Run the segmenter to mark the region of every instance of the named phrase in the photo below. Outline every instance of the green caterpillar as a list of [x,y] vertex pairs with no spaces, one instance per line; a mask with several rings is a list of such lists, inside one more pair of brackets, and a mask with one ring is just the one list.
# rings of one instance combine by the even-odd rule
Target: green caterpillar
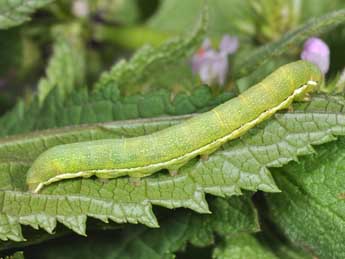
[[30,191],[37,192],[44,186],[60,180],[79,177],[90,177],[94,175],[100,178],[114,178],[127,175],[131,177],[142,177],[150,175],[162,169],[167,169],[171,172],[175,172],[187,162],[198,155],[205,156],[213,152],[226,142],[239,137],[252,127],[271,116],[278,111],[289,107],[293,100],[302,100],[323,81],[323,76],[317,66],[305,61],[298,61],[280,67],[262,81],[237,97],[230,100],[205,113],[196,116],[182,123],[145,136],[119,139],[108,139],[55,146],[42,153],[33,163],[27,174],[27,183]]

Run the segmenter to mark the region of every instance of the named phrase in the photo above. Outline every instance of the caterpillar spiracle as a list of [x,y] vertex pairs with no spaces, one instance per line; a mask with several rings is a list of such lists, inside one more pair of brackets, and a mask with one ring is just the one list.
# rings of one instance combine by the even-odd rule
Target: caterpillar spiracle
[[323,75],[317,66],[306,61],[298,61],[280,67],[259,83],[250,88],[238,96],[220,105],[209,111],[196,116],[181,123],[148,135],[136,137],[117,139],[107,139],[60,145],[50,148],[37,157],[28,171],[26,181],[30,191],[39,192],[44,186],[60,180],[79,177],[115,178],[120,176],[143,177],[148,176],[164,168],[175,172],[190,160],[200,155],[207,155],[215,151],[222,145],[228,141],[237,138],[256,125],[271,116],[278,111],[289,107],[293,100],[302,100],[323,81]]

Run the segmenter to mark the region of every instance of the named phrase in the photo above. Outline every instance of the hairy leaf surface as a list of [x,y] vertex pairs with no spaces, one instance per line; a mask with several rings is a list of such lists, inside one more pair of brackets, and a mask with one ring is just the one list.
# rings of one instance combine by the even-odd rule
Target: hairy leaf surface
[[81,26],[78,24],[70,24],[57,26],[53,30],[55,41],[53,48],[53,54],[46,69],[46,78],[41,79],[38,85],[38,95],[39,103],[41,104],[52,89],[56,87],[59,95],[63,98],[71,92],[75,88],[83,86],[85,78],[85,47],[81,37]]
[[345,218],[345,210],[344,202],[345,194],[344,190],[345,178],[345,138],[340,138],[339,140],[317,148],[314,155],[303,158],[297,163],[292,163],[284,167],[281,171],[274,174],[278,185],[282,190],[281,194],[266,196],[271,217],[278,225],[283,232],[296,244],[322,258],[343,258],[345,255],[343,247],[345,232],[344,224]]

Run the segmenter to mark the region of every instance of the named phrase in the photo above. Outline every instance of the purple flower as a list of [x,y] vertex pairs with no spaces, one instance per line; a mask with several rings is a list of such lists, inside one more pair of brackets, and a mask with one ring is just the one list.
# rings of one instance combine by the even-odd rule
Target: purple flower
[[239,45],[238,38],[236,37],[232,37],[228,35],[224,35],[221,41],[220,46],[220,52],[221,52],[227,55],[235,53],[237,50]]
[[210,85],[211,84],[217,83],[224,86],[227,75],[229,68],[228,59],[228,55],[235,53],[238,47],[238,39],[235,37],[230,37],[229,35],[225,35],[222,39],[220,45],[220,51],[213,50],[209,39],[206,39],[203,43],[201,47],[196,54],[192,57],[192,70],[194,74],[198,73],[202,82]]
[[198,73],[200,69],[201,64],[203,63],[204,57],[207,51],[212,50],[210,41],[207,37],[207,39],[205,39],[202,45],[197,52],[192,58],[192,70],[194,74]]
[[328,46],[325,42],[318,38],[314,37],[312,37],[307,40],[304,44],[304,46],[303,50],[301,54],[301,59],[309,61],[317,65],[324,74],[328,73],[330,62],[330,51]]
[[198,71],[201,81],[207,84],[211,85],[211,84],[216,82],[221,85],[224,85],[228,69],[228,64],[227,55],[214,51],[215,50],[211,50],[209,51],[208,51],[204,54],[202,62],[200,64],[199,71]]

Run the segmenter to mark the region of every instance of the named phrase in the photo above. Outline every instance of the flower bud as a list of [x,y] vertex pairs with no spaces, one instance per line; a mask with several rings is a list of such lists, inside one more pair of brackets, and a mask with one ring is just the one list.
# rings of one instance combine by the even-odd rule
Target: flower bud
[[305,42],[303,50],[301,54],[301,59],[309,61],[317,65],[324,74],[328,73],[330,62],[330,51],[328,46],[325,42],[318,38],[314,37],[310,38]]

